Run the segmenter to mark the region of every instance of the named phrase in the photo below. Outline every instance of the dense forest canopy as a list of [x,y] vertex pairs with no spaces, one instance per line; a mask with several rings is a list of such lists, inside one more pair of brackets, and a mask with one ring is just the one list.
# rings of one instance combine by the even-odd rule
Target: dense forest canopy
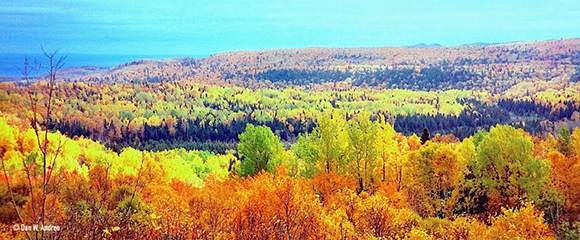
[[[140,60],[115,67],[94,75],[78,77],[72,69],[51,68],[47,75],[29,75],[25,80],[0,83],[0,226],[0,238],[45,239],[119,239],[136,238],[175,239],[576,239],[580,237],[580,128],[580,39],[559,40],[462,47],[329,49],[319,48],[220,53],[203,59]],[[59,225],[59,232],[11,231],[13,223]]]
[[[533,134],[539,135],[545,132],[554,132],[563,124],[570,122],[572,128],[580,116],[580,102],[572,98],[564,100],[545,100],[540,93],[533,97],[509,98],[484,92],[453,90],[431,92],[392,89],[387,90],[371,89],[336,90],[302,90],[298,88],[274,89],[250,89],[239,87],[225,87],[183,82],[164,83],[120,84],[68,83],[58,83],[54,99],[59,115],[54,115],[50,123],[52,129],[59,130],[69,136],[84,136],[101,142],[119,151],[127,145],[135,148],[160,150],[168,148],[183,147],[189,149],[200,149],[223,153],[228,149],[234,149],[234,144],[248,123],[268,126],[286,143],[295,142],[300,134],[311,132],[316,119],[326,110],[340,109],[349,119],[356,116],[361,110],[370,111],[373,119],[386,117],[397,131],[407,135],[418,134],[426,127],[434,134],[451,134],[460,139],[471,136],[480,128],[488,129],[495,124],[508,124],[520,127]],[[23,87],[10,83],[0,84],[1,110],[24,118],[28,112],[19,110],[27,92],[41,90],[44,86],[34,85]]]
[[[269,127],[248,125],[239,137],[241,157],[180,149],[151,152],[126,148],[117,154],[98,143],[83,137],[67,140],[59,155],[54,152],[65,137],[58,132],[49,134],[49,151],[56,156],[51,162],[58,163],[53,182],[48,190],[49,214],[46,221],[63,227],[62,235],[67,238],[91,237],[158,238],[209,237],[247,239],[275,239],[291,236],[302,239],[319,237],[344,238],[379,237],[416,239],[427,238],[494,239],[501,234],[507,238],[551,239],[557,236],[574,238],[578,236],[579,170],[580,128],[570,132],[563,128],[557,136],[549,135],[545,140],[509,126],[497,125],[460,141],[450,138],[435,138],[424,141],[415,135],[407,137],[398,132],[383,118],[373,121],[367,111],[348,121],[339,111],[321,115],[311,134],[303,134],[287,151]],[[19,119],[0,117],[1,157],[20,214],[25,214],[24,223],[34,223],[34,204],[30,199],[41,177],[41,158],[33,129],[17,127]],[[4,198],[0,207],[3,225],[13,223],[19,218],[9,198]],[[4,231],[2,236],[9,237],[23,232]],[[2,185],[3,196],[8,197],[6,185]]]
[[282,88],[295,85],[322,89],[359,86],[383,89],[442,90],[452,89],[485,91],[496,94],[502,94],[506,91],[522,91],[521,84],[527,84],[523,91],[531,95],[544,90],[547,81],[550,88],[564,89],[567,82],[576,82],[577,70],[580,63],[580,38],[530,42],[520,42],[482,46],[415,48],[402,47],[333,49],[321,48],[292,49],[263,51],[246,51],[219,53],[203,59],[185,58],[178,58],[163,60],[140,60],[114,67],[97,74],[90,72],[79,74],[77,69],[63,69],[62,79],[110,83],[129,82],[135,83],[148,82],[189,81],[224,85],[234,85],[252,88]]

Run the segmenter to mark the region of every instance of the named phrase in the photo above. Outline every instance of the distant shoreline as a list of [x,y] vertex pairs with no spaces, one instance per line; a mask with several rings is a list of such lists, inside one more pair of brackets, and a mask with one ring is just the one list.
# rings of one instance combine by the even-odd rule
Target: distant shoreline
[[[192,58],[201,59],[213,56],[218,56],[243,52],[249,53],[291,50],[318,49],[376,49],[393,48],[397,49],[401,48],[420,49],[447,48],[458,48],[487,47],[510,44],[524,44],[540,42],[547,42],[567,40],[580,39],[580,38],[565,38],[561,39],[555,39],[528,41],[490,42],[479,42],[450,46],[441,45],[437,43],[420,43],[412,45],[402,46],[363,47],[318,47],[314,46],[310,47],[273,49],[251,50],[242,50],[226,51],[209,54],[178,55],[174,54],[149,54],[151,55],[138,54],[59,54],[59,56],[67,56],[64,68],[84,68],[88,67],[109,68],[140,60],[165,60],[179,58]],[[13,81],[19,80],[22,76],[17,67],[21,68],[26,56],[31,63],[35,58],[42,61],[47,58],[41,53],[36,54],[14,53],[0,53],[0,82]],[[44,65],[47,64],[40,62]]]
[[[111,54],[66,54],[58,54],[58,56],[67,56],[64,67],[112,67],[138,60],[145,59],[153,59],[157,60],[174,58],[185,57],[202,58],[210,56],[209,54],[205,55],[194,55],[190,56],[172,55],[133,55]],[[14,53],[0,53],[0,82],[7,78],[12,79],[22,77],[22,73],[17,69],[22,67],[26,57],[31,64],[36,58],[44,66],[48,63],[45,63],[46,57],[40,53],[36,54]]]

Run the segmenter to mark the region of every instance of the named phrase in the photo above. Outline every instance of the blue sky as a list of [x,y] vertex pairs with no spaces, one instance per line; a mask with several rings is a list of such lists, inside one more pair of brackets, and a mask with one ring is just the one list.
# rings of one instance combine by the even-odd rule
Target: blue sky
[[218,52],[237,50],[255,50],[304,47],[358,47],[405,46],[420,43],[437,43],[448,46],[479,42],[495,42],[526,41],[580,37],[580,4],[577,0],[515,1],[476,0],[472,1],[369,1],[268,0],[196,1],[177,0],[162,1],[126,0],[122,1],[54,0],[49,1],[27,0],[3,0],[0,4],[0,53],[38,53],[40,43],[49,49],[59,48],[62,53],[135,54],[156,54],[181,56],[211,54]]

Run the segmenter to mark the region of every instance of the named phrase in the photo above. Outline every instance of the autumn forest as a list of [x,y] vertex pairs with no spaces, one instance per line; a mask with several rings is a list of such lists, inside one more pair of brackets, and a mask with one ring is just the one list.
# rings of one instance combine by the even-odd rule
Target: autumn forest
[[[56,51],[45,51],[44,66],[33,59],[22,59],[22,77],[0,81],[0,239],[580,239],[580,38],[542,41],[450,47],[316,48],[223,52],[204,58],[175,58],[163,60],[138,60],[110,68],[62,67],[67,58]],[[21,229],[29,226],[43,226],[48,229]]]

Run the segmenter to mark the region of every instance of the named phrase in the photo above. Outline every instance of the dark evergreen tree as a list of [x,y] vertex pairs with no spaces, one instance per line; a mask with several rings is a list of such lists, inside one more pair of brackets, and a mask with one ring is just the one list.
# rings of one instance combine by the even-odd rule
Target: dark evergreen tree
[[429,131],[426,127],[423,130],[423,132],[420,139],[421,139],[421,143],[424,144],[429,140],[430,140],[430,136]]

